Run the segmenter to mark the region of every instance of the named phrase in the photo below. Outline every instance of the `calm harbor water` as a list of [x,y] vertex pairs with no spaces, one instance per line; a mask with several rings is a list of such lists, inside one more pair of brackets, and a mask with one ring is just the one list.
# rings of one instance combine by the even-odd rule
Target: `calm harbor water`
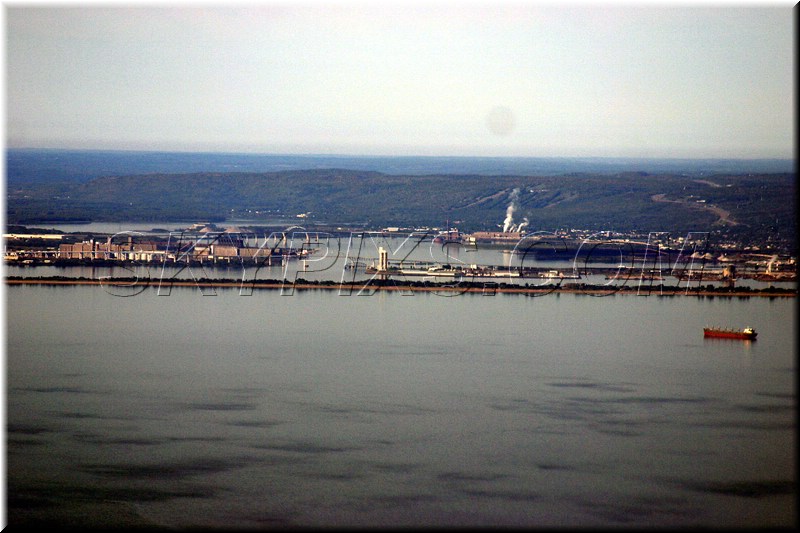
[[[165,297],[151,288],[135,297],[117,298],[99,287],[8,286],[7,291],[7,463],[9,521],[61,516],[69,507],[88,514],[111,502],[154,524],[173,527],[372,526],[793,526],[796,521],[796,304],[793,298],[719,298],[554,294],[543,297],[375,293],[370,296],[343,296],[334,291],[254,291],[249,297],[224,288],[207,297],[196,288],[175,288]],[[707,324],[756,327],[760,337],[754,342],[704,340],[701,328]]]

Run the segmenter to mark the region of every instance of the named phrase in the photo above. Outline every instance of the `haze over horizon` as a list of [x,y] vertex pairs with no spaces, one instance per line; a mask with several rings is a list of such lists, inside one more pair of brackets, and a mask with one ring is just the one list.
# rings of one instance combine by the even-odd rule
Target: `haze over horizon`
[[6,6],[6,145],[10,148],[45,148],[367,155],[684,158],[794,158],[795,134],[794,11],[791,5],[663,5],[566,4],[562,7],[542,6],[534,2],[362,4],[261,2],[228,8],[205,4],[138,7],[42,4]]

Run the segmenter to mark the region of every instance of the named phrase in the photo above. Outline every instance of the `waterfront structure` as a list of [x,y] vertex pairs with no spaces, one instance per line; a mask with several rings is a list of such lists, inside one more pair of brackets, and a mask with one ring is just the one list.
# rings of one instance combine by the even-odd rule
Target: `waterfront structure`
[[525,234],[521,232],[486,231],[473,232],[470,236],[472,241],[477,242],[501,242],[505,243],[514,242],[512,243],[518,242],[523,238]]
[[[75,243],[61,243],[55,254],[55,259],[161,262],[170,261],[203,261],[266,260],[272,265],[272,258],[304,258],[314,252],[310,249],[276,248],[262,247],[258,248],[242,246],[242,241],[222,244],[211,241],[188,242],[172,248],[165,242],[133,242],[131,238],[126,242],[115,244],[109,238],[105,243],[92,240]],[[7,260],[20,256],[6,254]]]
[[62,240],[64,236],[63,234],[28,234],[10,233],[3,235],[4,239],[9,240]]

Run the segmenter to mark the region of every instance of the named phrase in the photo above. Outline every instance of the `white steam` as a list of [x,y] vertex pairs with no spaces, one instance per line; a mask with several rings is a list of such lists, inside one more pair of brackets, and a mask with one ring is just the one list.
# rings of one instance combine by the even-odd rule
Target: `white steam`
[[[503,226],[503,232],[515,231],[517,229],[513,222],[513,215],[516,210],[516,201],[518,197],[520,190],[519,188],[514,188],[509,197],[510,201],[511,200],[507,208]],[[525,223],[523,221],[523,225],[527,223],[527,218]]]
[[515,208],[512,204],[507,207],[506,216],[503,227],[503,232],[509,232],[513,226],[513,215]]

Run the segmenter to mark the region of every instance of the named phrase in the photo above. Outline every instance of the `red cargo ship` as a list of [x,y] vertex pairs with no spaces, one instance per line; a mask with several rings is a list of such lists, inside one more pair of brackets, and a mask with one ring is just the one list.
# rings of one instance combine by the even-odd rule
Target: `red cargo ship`
[[704,330],[704,337],[723,338],[731,339],[752,340],[756,340],[757,332],[752,328],[748,327],[741,330],[737,330],[714,328],[705,327]]

